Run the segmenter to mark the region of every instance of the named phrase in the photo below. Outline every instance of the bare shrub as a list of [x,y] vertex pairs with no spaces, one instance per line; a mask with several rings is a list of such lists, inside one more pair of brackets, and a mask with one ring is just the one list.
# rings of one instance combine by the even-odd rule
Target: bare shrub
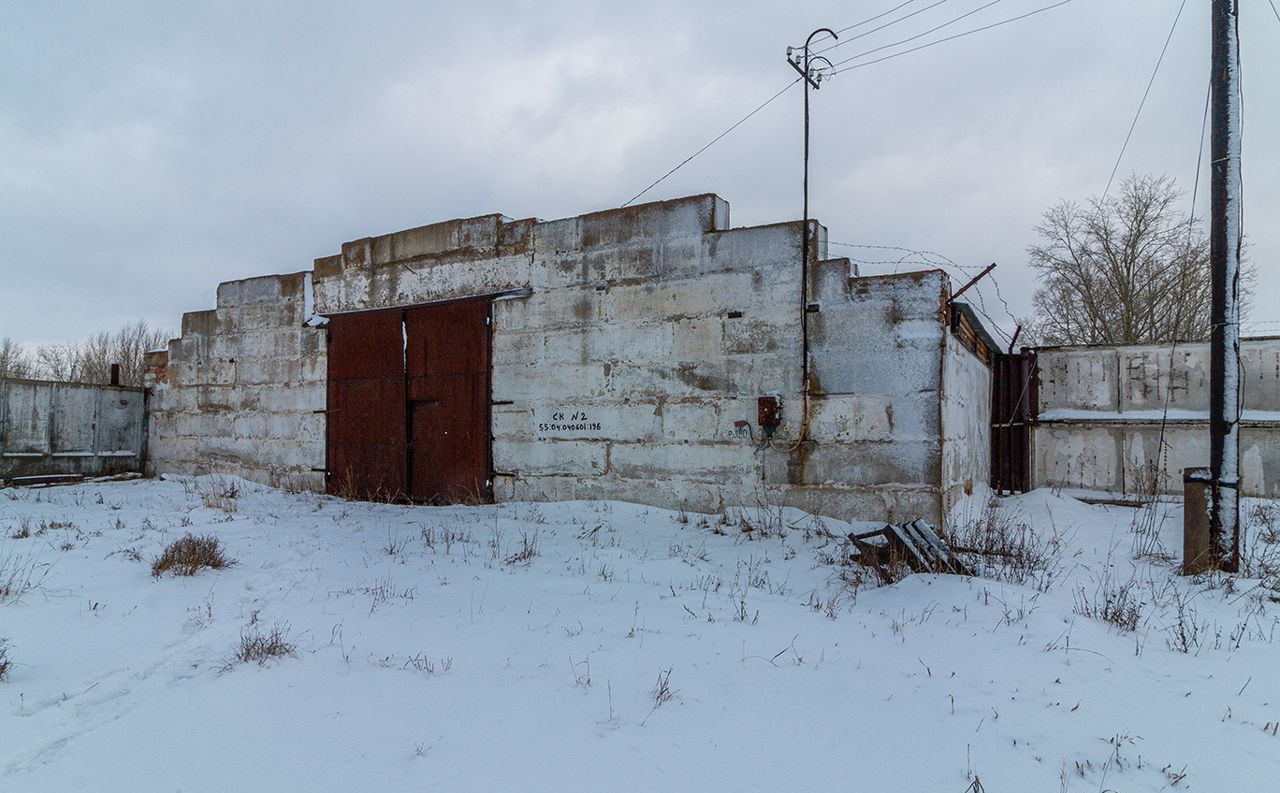
[[952,547],[980,577],[1031,587],[1046,593],[1065,573],[1061,561],[1065,541],[1056,528],[1047,536],[1041,536],[1028,524],[1001,508],[996,497],[992,495],[976,519],[958,528],[951,537]]
[[235,660],[244,663],[256,663],[261,666],[273,658],[292,656],[296,654],[296,645],[288,639],[289,625],[276,623],[269,632],[262,632],[256,625],[242,631],[239,644],[234,654]]
[[1243,577],[1259,579],[1263,587],[1274,592],[1280,592],[1280,534],[1277,530],[1277,524],[1280,520],[1280,510],[1275,502],[1263,502],[1256,505],[1249,511],[1247,520],[1241,528],[1241,573]]
[[774,536],[785,540],[788,527],[785,517],[786,504],[771,505],[761,493],[757,492],[755,496],[755,504],[752,510],[743,507],[736,510],[736,520],[739,531],[746,539],[764,540]]
[[210,535],[196,536],[189,533],[168,545],[159,557],[155,558],[152,563],[152,575],[157,578],[167,572],[182,576],[192,576],[205,568],[220,570],[235,565],[236,561],[228,557],[221,546],[220,540]]
[[1131,519],[1130,531],[1133,536],[1132,552],[1135,558],[1143,558],[1166,563],[1172,562],[1175,558],[1161,542],[1160,535],[1169,514],[1159,500],[1161,478],[1156,461],[1151,461],[1137,468],[1132,475],[1135,482],[1134,489],[1138,497],[1138,506]]
[[1277,527],[1280,522],[1280,505],[1270,500],[1256,504],[1249,512],[1248,523],[1253,529],[1258,540],[1270,544],[1280,544],[1280,532]]
[[1166,643],[1169,648],[1178,652],[1190,654],[1198,652],[1210,628],[1208,622],[1200,619],[1192,603],[1194,596],[1176,589],[1172,593],[1172,602],[1174,609],[1174,621],[1166,627]]
[[1084,587],[1078,588],[1075,595],[1074,613],[1092,619],[1100,619],[1113,625],[1123,631],[1130,632],[1136,630],[1141,621],[1145,602],[1139,598],[1137,582],[1133,579],[1116,586],[1107,575],[1090,597]]

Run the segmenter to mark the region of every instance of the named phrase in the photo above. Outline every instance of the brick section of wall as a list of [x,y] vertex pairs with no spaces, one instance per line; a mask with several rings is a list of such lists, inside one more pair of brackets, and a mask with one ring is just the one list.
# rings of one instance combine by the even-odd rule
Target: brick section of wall
[[193,474],[225,472],[277,486],[322,489],[323,476],[311,470],[325,465],[324,417],[325,397],[325,350],[323,329],[306,327],[308,272],[224,282],[217,289],[217,308],[184,314],[181,337],[170,342],[167,354],[152,354],[147,363],[151,390],[148,471]]

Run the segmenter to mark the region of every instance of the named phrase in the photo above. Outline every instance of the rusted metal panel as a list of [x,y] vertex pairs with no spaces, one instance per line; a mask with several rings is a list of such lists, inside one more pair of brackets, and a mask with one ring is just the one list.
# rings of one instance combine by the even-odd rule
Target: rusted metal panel
[[1037,401],[1036,353],[1024,348],[1019,354],[997,354],[993,360],[991,485],[998,493],[1013,492],[1028,492],[1031,488],[1031,428],[1035,418]]
[[491,501],[490,380],[489,298],[335,315],[329,321],[327,472],[329,491],[362,498],[404,498],[419,502]]
[[402,311],[393,309],[332,316],[328,325],[329,351],[328,355],[326,480],[329,492],[364,498],[398,498],[406,492],[404,349]]
[[454,301],[412,308],[405,311],[406,363],[409,435],[408,476],[410,498],[424,502],[491,501],[490,376],[491,342],[489,320],[491,302],[487,299]]

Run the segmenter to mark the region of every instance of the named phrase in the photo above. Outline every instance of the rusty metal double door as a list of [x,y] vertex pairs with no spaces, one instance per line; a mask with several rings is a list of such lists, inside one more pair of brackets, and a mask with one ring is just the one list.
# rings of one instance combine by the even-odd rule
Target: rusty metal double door
[[1038,411],[1038,370],[1036,352],[1023,347],[1019,354],[996,353],[992,362],[993,386],[992,391],[991,486],[998,494],[1028,492],[1032,487],[1032,430]]
[[481,298],[337,315],[330,318],[327,417],[327,485],[330,492],[359,498],[400,499],[421,502],[447,503],[491,500],[491,384],[490,299]]

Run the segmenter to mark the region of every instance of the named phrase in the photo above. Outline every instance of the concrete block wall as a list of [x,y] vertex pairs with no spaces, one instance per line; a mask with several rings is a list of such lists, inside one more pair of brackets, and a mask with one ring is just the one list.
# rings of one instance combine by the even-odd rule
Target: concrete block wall
[[322,489],[325,454],[324,418],[326,378],[326,353],[323,330],[305,326],[310,306],[310,273],[298,272],[223,283],[218,286],[216,308],[183,315],[181,337],[170,342],[167,351],[151,354],[147,360],[148,385],[151,389],[148,471],[190,474],[229,473],[276,486]]
[[712,511],[721,504],[772,498],[786,477],[771,482],[763,473],[765,452],[754,450],[733,426],[740,416],[755,421],[757,395],[778,392],[788,407],[779,443],[798,432],[801,378],[799,311],[800,223],[730,230],[726,202],[707,195],[552,221],[511,221],[499,215],[450,222],[346,244],[341,255],[315,263],[316,310],[324,313],[524,290],[528,296],[493,303],[493,446],[496,497],[505,499],[619,498],[673,507]]
[[[166,360],[151,361],[156,380],[155,470],[201,471],[230,468],[267,482],[289,477],[318,488],[324,459],[323,415],[325,384],[323,332],[301,326],[310,310],[320,315],[487,295],[505,295],[493,303],[492,371],[494,488],[497,499],[612,498],[708,512],[728,503],[784,502],[822,514],[869,520],[942,518],[941,409],[947,282],[940,272],[860,279],[847,260],[825,260],[825,229],[812,224],[811,298],[821,309],[809,314],[814,369],[810,440],[794,449],[802,414],[801,223],[730,229],[727,203],[705,195],[551,221],[514,220],[498,215],[456,220],[346,243],[337,255],[316,260],[312,272],[223,284],[216,310],[186,315],[183,337],[172,343]],[[776,393],[783,401],[783,422],[769,449],[756,449],[733,424],[741,418],[756,424],[757,397]],[[281,426],[297,433],[278,437]]]
[[991,474],[992,375],[990,366],[981,360],[953,334],[948,333],[943,359],[943,391],[941,408],[942,438],[941,480],[943,513],[950,519],[962,521],[976,518],[985,505]]
[[809,315],[816,399],[813,432],[817,444],[805,472],[808,478],[841,495],[853,513],[894,522],[923,517],[940,526],[944,517],[942,498],[942,440],[943,354],[947,335],[946,306],[949,282],[943,272],[933,271],[858,277],[844,259],[821,263],[816,269],[814,291],[821,311]]
[[[1177,495],[1182,493],[1182,469],[1208,465],[1209,345],[1201,344],[1054,347],[1038,349],[1039,418],[1033,432],[1033,482],[1039,486],[1053,486],[1115,494],[1134,494],[1147,490],[1154,475],[1158,492]],[[1241,430],[1241,490],[1245,496],[1280,497],[1280,354],[1280,338],[1244,339],[1241,344],[1243,403]],[[1160,451],[1160,430],[1168,399],[1164,451]]]

